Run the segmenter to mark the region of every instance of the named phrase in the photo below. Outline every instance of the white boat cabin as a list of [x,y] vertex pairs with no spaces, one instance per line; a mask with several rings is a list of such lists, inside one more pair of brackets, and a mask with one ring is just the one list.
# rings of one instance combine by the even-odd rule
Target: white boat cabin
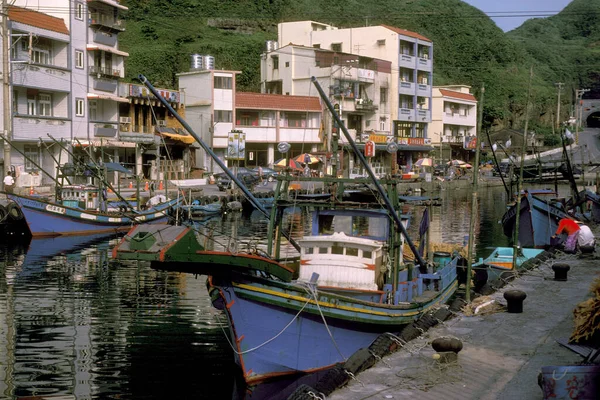
[[301,248],[299,274],[299,279],[309,281],[315,272],[319,275],[317,283],[319,287],[330,287],[350,289],[373,290],[381,289],[386,266],[384,262],[384,245],[388,239],[391,220],[387,214],[379,210],[314,210],[312,217],[312,231],[310,236],[306,236],[298,241]]

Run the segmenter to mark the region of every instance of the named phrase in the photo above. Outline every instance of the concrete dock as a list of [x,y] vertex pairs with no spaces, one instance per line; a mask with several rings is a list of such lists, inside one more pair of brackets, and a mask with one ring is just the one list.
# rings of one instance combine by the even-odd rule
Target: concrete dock
[[[507,305],[502,293],[508,290],[521,290],[527,294],[522,313],[509,313],[504,310],[482,315],[468,316],[462,312],[426,332],[419,338],[410,342],[397,352],[383,358],[373,367],[361,373],[353,380],[326,398],[332,400],[375,399],[498,399],[543,399],[543,393],[537,382],[542,366],[578,365],[585,359],[573,351],[557,343],[556,339],[570,337],[573,327],[573,311],[577,304],[591,296],[590,290],[591,282],[600,276],[600,260],[596,255],[585,259],[561,253],[557,258],[548,260],[539,267],[525,273],[514,281],[490,296],[499,304]],[[435,353],[431,346],[431,341],[443,336],[459,338],[464,346],[456,361],[448,364],[442,364],[432,358]],[[558,262],[569,263],[568,281],[555,281],[552,265]]]

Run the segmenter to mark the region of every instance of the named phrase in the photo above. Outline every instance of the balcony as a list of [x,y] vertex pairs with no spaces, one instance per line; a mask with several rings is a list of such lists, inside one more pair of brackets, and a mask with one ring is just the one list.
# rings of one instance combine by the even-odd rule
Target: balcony
[[125,30],[125,22],[122,20],[115,19],[114,15],[110,15],[98,12],[90,13],[90,27],[104,27],[109,28],[115,31],[119,31],[121,32]]
[[117,87],[118,82],[115,80],[104,79],[100,79],[94,78],[93,81],[93,88],[96,90],[107,92],[114,93]]
[[101,123],[96,123],[98,124],[94,124],[94,136],[97,137],[115,137],[116,135],[118,130],[116,125]]
[[70,139],[71,131],[71,121],[65,118],[17,115],[13,117],[13,140],[38,140],[42,132],[45,137],[47,133],[57,139]]
[[414,82],[406,81],[400,81],[399,86],[399,93],[402,94],[408,94],[412,95],[415,94],[415,84]]
[[369,99],[359,98],[357,98],[355,104],[355,109],[358,111],[375,111],[379,108],[378,107],[377,105],[373,104],[373,101]]
[[418,58],[417,59],[417,69],[423,71],[432,71],[432,61],[428,58],[420,57]]
[[458,136],[450,135],[445,135],[444,137],[443,135],[444,142],[452,144],[459,144],[463,145],[464,143],[464,136],[462,135],[456,135]]
[[98,76],[99,77],[121,78],[121,70],[117,69],[109,68],[105,68],[96,66],[93,66],[89,67],[89,74]]
[[51,66],[31,65],[22,64],[13,66],[12,75],[12,84],[16,86],[25,86],[47,90],[70,92],[70,80],[71,74],[69,71],[55,68]]
[[415,111],[414,109],[404,108],[400,108],[398,114],[398,120],[405,121],[415,121]]
[[105,45],[112,47],[115,47],[117,43],[117,38],[118,38],[116,34],[112,34],[100,31],[95,31],[93,35],[93,42]]
[[444,124],[460,126],[473,127],[477,126],[477,120],[476,115],[467,115],[461,114],[457,112],[456,113],[450,112],[445,112],[443,115],[443,122]]
[[431,122],[431,111],[426,109],[418,109],[416,113],[417,113],[416,118],[417,122]]
[[420,83],[418,84],[417,85],[417,96],[426,97],[431,97],[432,91],[432,86],[426,83]]

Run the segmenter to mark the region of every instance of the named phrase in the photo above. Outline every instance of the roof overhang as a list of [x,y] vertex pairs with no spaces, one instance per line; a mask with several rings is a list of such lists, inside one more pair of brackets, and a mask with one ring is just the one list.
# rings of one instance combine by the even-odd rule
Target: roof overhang
[[88,93],[87,96],[88,99],[92,99],[107,100],[125,103],[129,103],[130,102],[128,98],[121,97],[112,95],[108,95],[92,93]]
[[129,57],[129,53],[107,46],[95,44],[87,44],[85,48],[89,51],[95,51],[99,50],[107,52],[125,57]]

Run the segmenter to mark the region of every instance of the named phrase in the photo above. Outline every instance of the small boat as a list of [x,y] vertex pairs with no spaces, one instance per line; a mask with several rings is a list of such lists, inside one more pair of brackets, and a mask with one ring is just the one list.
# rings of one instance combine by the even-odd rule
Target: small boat
[[[449,257],[428,266],[406,232],[407,216],[402,214],[398,196],[388,197],[386,193],[396,193],[397,180],[390,178],[375,179],[369,168],[371,179],[355,179],[350,182],[361,184],[375,183],[376,189],[385,203],[348,201],[343,194],[348,180],[333,177],[317,178],[284,175],[279,177],[264,247],[255,246],[246,250],[213,249],[188,226],[161,227],[149,225],[134,227],[113,250],[114,258],[125,259],[150,260],[154,268],[208,275],[207,286],[214,307],[223,311],[228,323],[230,342],[234,348],[234,356],[246,382],[251,385],[277,378],[321,371],[344,362],[358,350],[369,345],[385,332],[395,332],[443,304],[453,295],[458,285],[457,274],[458,257]],[[287,189],[296,182],[325,184],[328,194],[318,198],[297,196]],[[309,218],[291,218],[294,226],[283,215],[285,210],[302,208]],[[403,248],[405,241],[414,254],[417,265],[404,261]],[[338,122],[348,141],[352,143],[361,162],[368,168],[366,161],[355,145],[342,122]],[[148,82],[144,76],[140,78],[166,107],[170,106]],[[171,107],[170,110],[193,136],[198,137]],[[216,162],[221,162],[207,145],[196,139]],[[331,111],[333,107],[314,78],[314,82]],[[246,188],[236,182],[252,201],[256,200]],[[264,215],[269,215],[259,203],[257,207]]]
[[[501,278],[504,273],[509,272],[509,273],[513,272],[513,261],[514,249],[511,247],[496,247],[486,259],[480,258],[478,262],[473,264],[472,268],[476,270],[481,269],[487,269],[487,280],[490,281]],[[525,248],[520,248],[517,257],[517,262],[516,269],[518,270],[524,262],[535,257],[545,251],[543,249]]]
[[[563,218],[571,218],[564,206],[560,201],[552,198],[543,198],[540,194],[547,194],[555,192],[540,192],[536,195],[531,192],[526,190],[522,194],[520,205],[519,227],[518,231],[519,237],[518,236],[519,244],[525,248],[545,248],[551,245],[550,241],[551,237],[556,231],[559,221]],[[503,216],[501,221],[505,235],[510,238],[514,237],[514,232],[516,220],[517,208],[515,203],[506,212]]]
[[203,219],[210,216],[217,215],[221,213],[223,207],[221,202],[217,199],[218,200],[211,203],[203,202],[197,199],[192,201],[191,205],[184,205],[180,206],[180,211],[186,219],[192,220]]
[[164,223],[168,221],[169,214],[174,208],[178,207],[182,199],[167,200],[164,195],[157,195],[147,201],[145,211],[139,211],[129,207],[122,206],[121,210],[107,211],[107,203],[104,199],[105,193],[98,186],[88,185],[66,185],[58,188],[58,201],[54,202],[47,198],[39,196],[29,196],[10,193],[6,193],[7,197],[17,203],[25,217],[30,232],[33,237],[49,237],[65,235],[87,235],[101,233],[113,233],[127,231],[133,225],[149,223]]
[[0,203],[0,237],[6,240],[16,239],[21,240],[22,238],[31,237],[31,235],[28,228],[22,211],[18,204],[13,201],[7,200],[2,200]]

